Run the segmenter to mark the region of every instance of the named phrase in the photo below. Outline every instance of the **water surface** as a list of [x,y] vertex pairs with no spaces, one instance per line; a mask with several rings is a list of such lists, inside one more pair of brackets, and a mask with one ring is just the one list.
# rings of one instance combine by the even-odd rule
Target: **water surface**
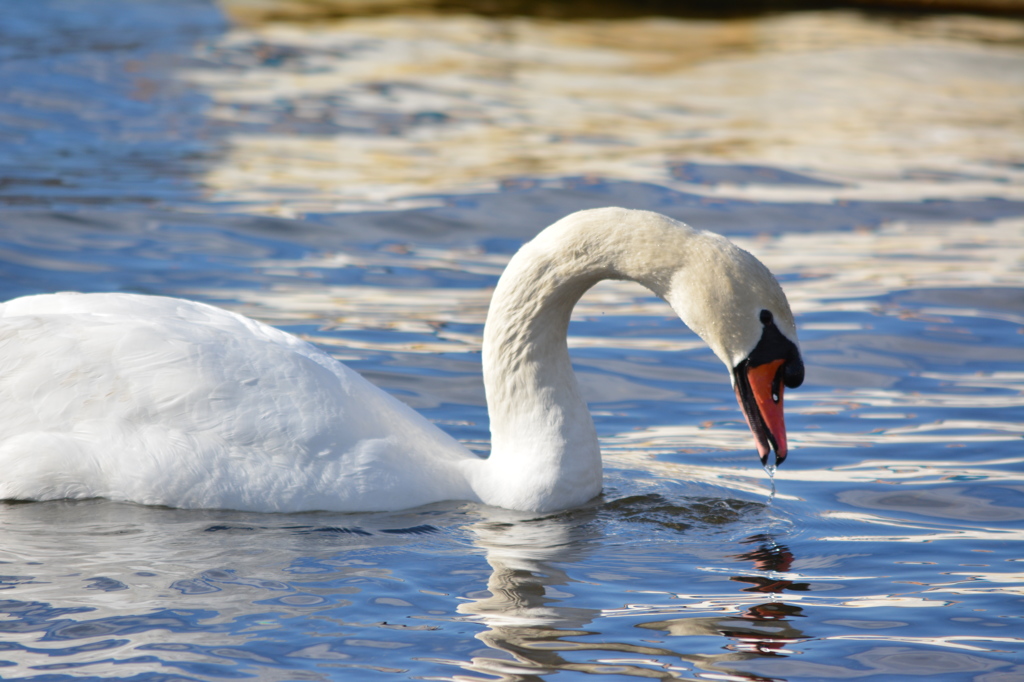
[[469,17],[384,17],[311,24],[237,23],[217,5],[99,1],[24,3],[1,20],[0,297],[64,290],[141,292],[191,297],[243,312],[311,339],[484,455],[490,448],[478,357],[489,292],[514,249],[551,221],[580,208],[614,204],[655,210],[730,236],[775,270],[795,308],[808,372],[805,386],[786,394],[792,455],[775,474],[775,499],[719,360],[656,299],[640,287],[606,282],[583,298],[570,327],[570,348],[599,430],[606,462],[605,495],[582,508],[540,517],[456,502],[388,514],[267,514],[151,508],[103,501],[0,503],[0,673],[5,679],[268,680],[395,679],[521,680],[637,677],[704,680],[939,679],[997,682],[1022,678],[1024,424],[1024,25],[1015,21],[952,16],[893,19],[843,13],[811,13],[729,21],[641,20],[560,22]]

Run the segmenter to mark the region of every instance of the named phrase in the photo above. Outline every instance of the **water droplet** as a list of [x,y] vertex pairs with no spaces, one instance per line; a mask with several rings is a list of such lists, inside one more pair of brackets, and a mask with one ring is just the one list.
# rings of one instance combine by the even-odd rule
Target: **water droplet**
[[768,504],[770,507],[776,494],[776,488],[774,480],[775,472],[777,468],[776,464],[773,463],[769,464],[765,464],[764,469],[768,474],[771,485],[771,491],[768,500]]

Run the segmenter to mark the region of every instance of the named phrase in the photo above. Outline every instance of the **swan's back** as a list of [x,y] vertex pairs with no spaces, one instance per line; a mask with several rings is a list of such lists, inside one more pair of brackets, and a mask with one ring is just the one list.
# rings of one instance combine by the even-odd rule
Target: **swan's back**
[[121,294],[61,294],[22,298],[0,306],[0,498],[41,499],[99,497],[173,506],[262,510],[335,509],[382,509],[468,495],[452,476],[440,475],[447,466],[459,466],[468,455],[462,447],[411,409],[312,346],[284,332],[212,306],[175,299]]
[[170,506],[272,511],[328,510],[357,511],[396,510],[444,500],[469,500],[526,511],[547,512],[582,504],[601,492],[602,464],[597,434],[572,369],[565,337],[572,308],[583,293],[601,279],[632,279],[667,300],[727,365],[763,462],[774,448],[778,463],[787,455],[781,386],[796,388],[804,377],[792,314],[777,281],[757,259],[724,240],[652,212],[607,208],[578,212],[549,227],[514,257],[496,287],[485,325],[482,359],[492,438],[489,459],[477,458],[418,414],[300,339],[230,312],[184,300],[117,294],[63,294],[23,298],[0,306],[0,500],[98,497]]

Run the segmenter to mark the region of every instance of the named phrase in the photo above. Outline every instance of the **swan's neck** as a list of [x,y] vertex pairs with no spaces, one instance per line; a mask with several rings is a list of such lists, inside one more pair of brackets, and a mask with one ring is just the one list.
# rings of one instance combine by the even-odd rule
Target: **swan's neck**
[[484,331],[483,368],[490,418],[492,452],[476,489],[483,502],[511,508],[542,510],[579,505],[600,493],[602,477],[601,457],[595,428],[570,364],[566,335],[572,309],[583,294],[601,279],[634,279],[663,297],[680,262],[665,255],[666,245],[675,252],[678,240],[697,233],[659,215],[636,212],[600,210],[576,214],[550,227],[521,249],[511,261],[495,290]]

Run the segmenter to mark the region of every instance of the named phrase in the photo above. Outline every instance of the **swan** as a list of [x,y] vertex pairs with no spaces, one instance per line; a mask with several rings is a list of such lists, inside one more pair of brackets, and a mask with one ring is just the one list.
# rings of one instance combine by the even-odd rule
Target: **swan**
[[59,293],[21,297],[0,306],[0,499],[35,500],[102,498],[151,505],[274,512],[398,510],[444,500],[464,500],[523,511],[546,512],[578,506],[600,494],[603,465],[595,429],[571,367],[566,340],[571,310],[585,291],[602,279],[634,279],[665,300],[725,363],[763,464],[774,448],[777,464],[787,456],[782,387],[799,387],[804,373],[793,316],[781,286],[761,262],[723,237],[648,211],[605,208],[575,212],[545,229],[512,257],[494,292],[484,328],[482,363],[492,440],[490,457],[481,459],[409,407],[305,341],[257,321],[206,304],[173,298],[122,293]]

